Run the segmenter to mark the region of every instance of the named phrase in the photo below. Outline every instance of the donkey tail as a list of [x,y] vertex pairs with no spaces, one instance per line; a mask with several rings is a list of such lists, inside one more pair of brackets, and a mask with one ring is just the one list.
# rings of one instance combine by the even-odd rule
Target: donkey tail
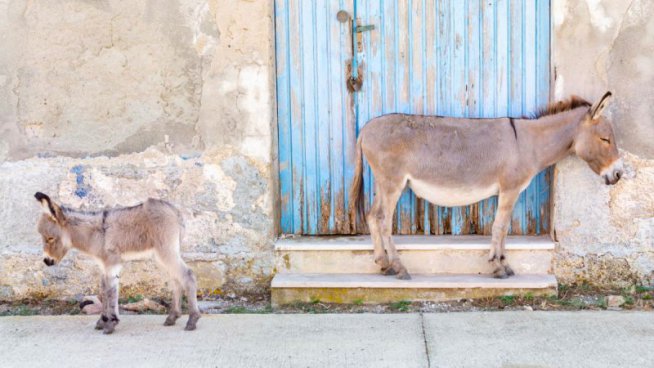
[[357,233],[357,214],[362,224],[367,227],[364,202],[364,190],[363,167],[362,136],[360,135],[357,140],[356,149],[355,151],[356,159],[354,178],[350,191],[350,223],[352,232]]

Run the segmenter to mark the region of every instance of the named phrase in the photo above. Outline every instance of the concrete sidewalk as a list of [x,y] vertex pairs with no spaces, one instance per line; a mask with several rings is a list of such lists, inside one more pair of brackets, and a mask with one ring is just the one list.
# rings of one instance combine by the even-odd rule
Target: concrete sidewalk
[[0,317],[0,367],[9,367],[263,367],[505,367],[645,367],[654,365],[654,313],[604,312],[463,312],[465,313],[404,314],[238,315],[204,315],[194,332],[182,331],[186,316],[173,328],[162,325],[165,316],[124,316],[115,333],[107,336],[93,329],[97,316]]

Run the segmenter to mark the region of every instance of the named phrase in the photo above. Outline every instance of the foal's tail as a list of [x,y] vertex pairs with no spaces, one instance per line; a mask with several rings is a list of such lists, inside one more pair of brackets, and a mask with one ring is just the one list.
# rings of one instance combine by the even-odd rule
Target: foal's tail
[[357,230],[357,213],[362,224],[367,227],[364,203],[364,191],[363,168],[363,156],[361,144],[362,144],[362,138],[361,134],[357,140],[355,153],[356,159],[354,178],[350,191],[350,217],[351,231],[356,234]]

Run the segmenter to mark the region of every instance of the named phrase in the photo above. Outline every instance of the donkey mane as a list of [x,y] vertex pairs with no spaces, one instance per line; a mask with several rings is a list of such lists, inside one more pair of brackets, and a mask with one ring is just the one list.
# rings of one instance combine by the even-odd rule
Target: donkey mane
[[546,116],[552,115],[571,110],[575,109],[579,107],[589,107],[593,105],[586,100],[576,95],[572,95],[569,99],[564,100],[550,103],[544,107],[537,110],[537,112],[527,118],[536,119]]

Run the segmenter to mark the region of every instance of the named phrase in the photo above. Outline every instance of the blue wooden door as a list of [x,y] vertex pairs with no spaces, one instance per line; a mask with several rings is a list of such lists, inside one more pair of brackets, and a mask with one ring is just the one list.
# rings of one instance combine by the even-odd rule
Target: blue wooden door
[[[281,232],[301,234],[346,234],[350,232],[350,220],[347,215],[349,187],[352,179],[356,134],[367,121],[376,116],[396,112],[468,117],[496,117],[528,115],[549,101],[550,1],[522,0],[453,0],[439,1],[417,0],[321,0],[317,1],[277,0],[275,4],[281,219]],[[498,199],[492,198],[470,206],[451,208],[435,206],[416,198],[408,188],[400,200],[396,211],[394,231],[401,234],[489,234]],[[511,234],[542,234],[549,230],[550,169],[537,176],[521,196],[514,211]],[[355,93],[347,90],[346,81],[354,73],[360,73],[361,89]],[[367,205],[371,204],[373,176],[366,168]],[[345,10],[356,21],[340,23],[336,16],[339,10]],[[358,32],[352,37],[353,27],[374,25],[374,29]]]

